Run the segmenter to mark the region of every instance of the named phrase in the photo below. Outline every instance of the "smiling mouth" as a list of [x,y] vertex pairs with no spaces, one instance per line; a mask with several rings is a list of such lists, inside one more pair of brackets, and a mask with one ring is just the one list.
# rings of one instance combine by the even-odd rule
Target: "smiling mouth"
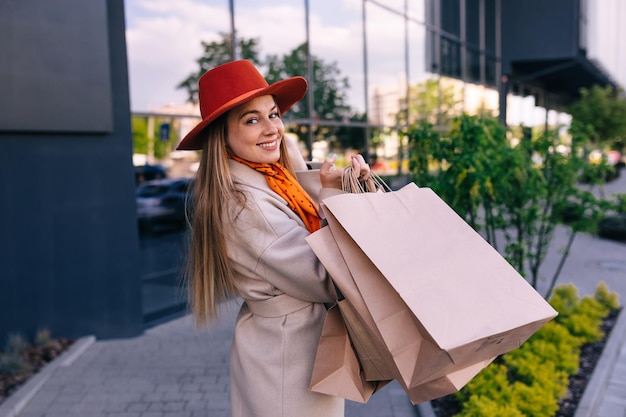
[[273,147],[277,146],[278,142],[279,141],[275,140],[271,142],[269,142],[261,143],[256,146],[258,146],[262,148],[275,148]]

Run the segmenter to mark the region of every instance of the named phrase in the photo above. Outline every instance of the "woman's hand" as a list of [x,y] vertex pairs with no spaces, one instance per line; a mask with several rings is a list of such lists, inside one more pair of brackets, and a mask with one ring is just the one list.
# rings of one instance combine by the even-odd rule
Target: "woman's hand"
[[[336,160],[336,155],[332,153],[324,162],[320,168],[320,181],[323,188],[331,188],[342,189],[342,170],[337,169],[334,164]],[[368,179],[370,175],[370,167],[364,160],[363,156],[359,154],[351,157],[352,169],[352,173],[360,182]]]

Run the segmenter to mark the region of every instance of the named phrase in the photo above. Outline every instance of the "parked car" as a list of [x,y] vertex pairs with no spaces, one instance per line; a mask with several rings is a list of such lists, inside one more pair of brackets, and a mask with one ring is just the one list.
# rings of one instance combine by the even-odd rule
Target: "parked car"
[[147,181],[138,186],[136,192],[137,214],[140,230],[145,231],[155,231],[165,228],[180,228],[184,226],[186,222],[186,216],[185,209],[187,200],[191,195],[193,180],[190,178],[166,178],[155,180]]
[[135,173],[135,177],[136,185],[140,185],[146,181],[165,178],[167,177],[167,170],[164,166],[159,164],[153,165],[145,164],[147,165],[138,165],[134,167]]

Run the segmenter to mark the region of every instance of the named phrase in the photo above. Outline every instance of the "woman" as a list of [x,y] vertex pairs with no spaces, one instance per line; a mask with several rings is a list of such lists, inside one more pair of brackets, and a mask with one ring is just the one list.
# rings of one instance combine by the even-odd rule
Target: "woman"
[[[308,85],[303,77],[294,77],[268,85],[257,69],[248,61],[240,60],[221,65],[205,73],[199,81],[199,97],[202,120],[181,142],[177,149],[203,149],[196,182],[191,244],[189,258],[189,287],[190,303],[196,322],[202,324],[215,317],[219,303],[231,296],[241,296],[244,301],[237,319],[230,360],[232,416],[269,417],[344,416],[344,403],[342,399],[312,392],[308,389],[317,346],[326,310],[324,304],[336,301],[334,288],[324,269],[306,242],[305,237],[321,227],[317,204],[295,180],[294,161],[297,166],[305,165],[302,157],[287,146],[281,115],[304,96]],[[320,167],[321,197],[341,191],[341,171],[334,168],[332,157]],[[365,176],[369,175],[369,167],[361,156],[353,157],[353,172]]]

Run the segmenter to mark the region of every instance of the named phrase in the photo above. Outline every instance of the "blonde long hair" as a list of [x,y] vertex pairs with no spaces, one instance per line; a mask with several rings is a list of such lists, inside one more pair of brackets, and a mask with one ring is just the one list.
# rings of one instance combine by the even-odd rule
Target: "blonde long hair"
[[[191,237],[188,256],[187,275],[187,285],[189,305],[197,324],[203,325],[218,317],[219,303],[239,294],[237,288],[227,248],[228,230],[231,223],[229,205],[233,202],[245,209],[245,194],[235,183],[231,175],[228,161],[227,128],[227,112],[210,124],[205,131],[206,138],[203,145],[202,154],[195,182],[191,213]],[[279,162],[295,177],[293,165],[289,158],[284,138],[280,145],[280,155]]]

